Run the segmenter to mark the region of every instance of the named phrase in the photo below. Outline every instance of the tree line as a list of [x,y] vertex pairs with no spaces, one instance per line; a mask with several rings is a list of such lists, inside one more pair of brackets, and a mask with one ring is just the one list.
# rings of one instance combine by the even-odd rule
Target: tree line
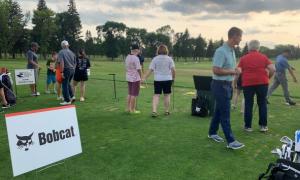
[[[53,51],[59,51],[61,40],[67,40],[71,45],[71,49],[76,52],[81,48],[85,49],[87,54],[92,55],[100,55],[105,56],[113,60],[120,56],[124,57],[128,54],[130,45],[135,42],[142,47],[144,56],[151,57],[155,56],[156,47],[161,44],[167,45],[170,49],[170,54],[177,60],[181,59],[186,60],[191,58],[196,61],[207,59],[211,59],[216,49],[224,43],[223,39],[218,40],[206,39],[199,34],[197,37],[192,37],[187,29],[183,32],[175,32],[170,25],[166,25],[159,28],[153,32],[149,32],[144,28],[137,28],[129,27],[125,24],[121,22],[108,21],[104,24],[96,26],[97,36],[94,38],[89,30],[85,32],[85,38],[82,34],[82,27],[80,17],[76,7],[75,0],[70,0],[65,12],[56,13],[48,7],[45,0],[39,0],[36,8],[33,12],[32,16],[30,12],[23,13],[19,3],[13,0],[0,0],[0,58],[9,57],[16,58],[16,54],[24,54],[28,49],[31,42],[38,42],[40,46],[40,53],[44,58]],[[300,50],[299,46],[289,45],[276,45],[273,49],[262,46],[261,51],[269,57],[274,57],[282,52],[282,50],[287,48],[291,49],[293,58],[297,59],[300,58]],[[235,53],[239,57],[247,53],[247,44],[242,48],[236,46]],[[26,27],[31,20],[32,28]]]

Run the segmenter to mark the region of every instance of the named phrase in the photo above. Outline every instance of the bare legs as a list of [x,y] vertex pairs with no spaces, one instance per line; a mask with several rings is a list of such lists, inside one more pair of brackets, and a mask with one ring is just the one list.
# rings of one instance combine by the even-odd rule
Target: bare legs
[[[80,81],[80,101],[84,101],[85,93],[85,86],[86,88],[85,83],[84,81]],[[76,93],[76,88],[79,82],[77,81],[73,81],[73,87],[74,97]]]
[[136,112],[136,96],[134,96],[128,95],[127,98],[127,110],[125,111],[130,112]]
[[[155,94],[153,97],[152,108],[152,112],[157,113],[157,108],[159,103],[160,95],[161,94]],[[165,112],[169,112],[170,102],[170,94],[165,94],[164,97],[164,108]]]
[[7,105],[8,104],[5,97],[4,90],[3,88],[0,88],[0,96],[2,100],[2,103],[3,105]]

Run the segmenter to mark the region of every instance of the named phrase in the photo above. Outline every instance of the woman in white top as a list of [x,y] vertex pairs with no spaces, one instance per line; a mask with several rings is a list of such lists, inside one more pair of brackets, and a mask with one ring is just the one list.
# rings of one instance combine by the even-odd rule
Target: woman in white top
[[170,100],[171,88],[172,84],[175,79],[175,66],[174,62],[172,58],[168,56],[168,49],[166,45],[160,45],[157,50],[157,56],[153,58],[153,59],[150,65],[149,70],[145,76],[144,77],[143,81],[147,79],[153,71],[154,75],[154,93],[152,107],[152,117],[157,117],[158,115],[157,111],[157,107],[159,103],[160,96],[163,91],[164,97],[164,98],[165,115],[169,115]]

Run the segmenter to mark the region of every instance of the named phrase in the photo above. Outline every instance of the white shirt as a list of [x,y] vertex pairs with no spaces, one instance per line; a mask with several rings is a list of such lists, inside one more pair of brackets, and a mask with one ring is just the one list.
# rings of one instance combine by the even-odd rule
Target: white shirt
[[175,66],[174,62],[172,58],[166,55],[159,55],[155,57],[154,57],[150,65],[149,69],[154,71],[154,80],[157,81],[166,81],[173,80],[172,76],[172,72],[171,69],[174,68],[175,68]]

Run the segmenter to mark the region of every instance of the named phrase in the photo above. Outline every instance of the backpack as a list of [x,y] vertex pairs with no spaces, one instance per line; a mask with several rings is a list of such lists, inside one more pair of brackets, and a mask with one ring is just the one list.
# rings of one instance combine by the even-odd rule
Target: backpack
[[264,178],[270,180],[300,180],[300,164],[283,159],[279,159],[275,162],[277,163],[270,163],[268,168],[266,172],[261,174],[259,177],[259,180],[263,179]]
[[206,96],[200,96],[196,98],[194,98],[192,99],[191,110],[191,114],[192,116],[207,117],[209,113],[208,107],[209,101]]

